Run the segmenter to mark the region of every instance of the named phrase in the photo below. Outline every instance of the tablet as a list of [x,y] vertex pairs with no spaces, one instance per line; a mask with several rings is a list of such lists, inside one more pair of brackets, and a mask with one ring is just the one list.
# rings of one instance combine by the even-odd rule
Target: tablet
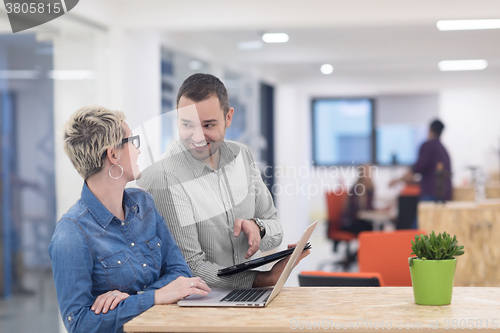
[[[219,270],[218,272],[218,276],[228,276],[232,275],[254,268],[276,261],[284,258],[291,254],[294,250],[294,248],[290,248],[267,256],[252,260],[239,264],[227,267]],[[304,250],[310,249],[311,245],[309,242],[305,245]]]

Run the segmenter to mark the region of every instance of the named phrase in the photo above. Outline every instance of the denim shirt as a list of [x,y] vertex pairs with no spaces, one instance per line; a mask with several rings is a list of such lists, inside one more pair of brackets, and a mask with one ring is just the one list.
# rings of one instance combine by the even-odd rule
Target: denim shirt
[[[125,189],[123,199],[127,217],[122,221],[109,212],[84,183],[81,198],[59,221],[49,247],[58,301],[63,321],[68,332],[122,332],[124,323],[153,306],[155,290],[164,286],[181,276],[192,277],[191,272],[164,221],[154,205],[151,195],[139,189]],[[96,315],[90,308],[97,297],[111,290],[118,290],[131,295],[112,310]]]

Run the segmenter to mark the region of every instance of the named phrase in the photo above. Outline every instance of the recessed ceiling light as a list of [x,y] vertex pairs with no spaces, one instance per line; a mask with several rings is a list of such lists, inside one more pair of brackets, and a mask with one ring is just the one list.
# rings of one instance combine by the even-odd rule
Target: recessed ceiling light
[[440,31],[459,30],[470,30],[493,29],[500,29],[500,19],[482,19],[478,20],[442,20],[437,22],[437,27]]
[[289,38],[289,36],[285,33],[266,33],[262,36],[262,40],[267,43],[284,43],[288,42]]
[[240,50],[244,50],[261,49],[263,46],[264,45],[262,41],[260,40],[254,40],[252,41],[246,41],[238,43],[238,47]]
[[323,64],[320,69],[323,74],[327,75],[333,73],[334,69],[332,65],[330,64]]
[[439,69],[442,71],[456,71],[477,70],[481,70],[485,69],[488,65],[487,61],[483,59],[479,59],[477,60],[450,60],[440,61],[438,64]]

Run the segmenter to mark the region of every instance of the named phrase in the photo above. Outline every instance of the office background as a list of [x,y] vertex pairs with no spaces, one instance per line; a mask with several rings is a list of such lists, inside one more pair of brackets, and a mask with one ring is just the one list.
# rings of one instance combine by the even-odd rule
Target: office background
[[[273,166],[283,172],[267,180],[274,190],[276,204],[285,232],[284,244],[295,242],[309,222],[326,217],[325,186],[353,182],[353,166],[367,161],[378,165],[375,179],[376,205],[383,207],[397,196],[399,188],[389,188],[388,181],[405,173],[405,165],[414,162],[419,144],[425,139],[429,121],[438,117],[447,125],[441,139],[451,155],[454,186],[468,185],[472,181],[470,167],[479,167],[485,177],[495,177],[500,167],[500,30],[438,31],[436,21],[448,19],[500,19],[500,3],[491,0],[471,1],[459,0],[423,1],[371,0],[337,1],[182,1],[82,0],[71,12],[55,20],[21,33],[12,34],[4,7],[0,8],[0,74],[2,155],[2,192],[1,287],[4,297],[0,304],[0,331],[54,331],[58,318],[47,249],[56,221],[80,196],[82,181],[63,152],[60,129],[69,115],[84,105],[95,103],[125,112],[132,130],[146,123],[150,126],[156,156],[176,137],[172,117],[177,89],[182,81],[192,73],[207,72],[220,77],[228,88],[231,105],[236,109],[235,122],[227,136],[251,146],[262,168]],[[365,128],[343,127],[344,133],[331,138],[326,134],[336,129],[320,126],[334,118],[314,124],[315,107],[335,108],[336,103],[355,100],[367,100],[366,111],[351,111],[366,123]],[[316,269],[318,264],[332,256],[324,222],[315,233],[313,254],[295,270]],[[445,72],[438,69],[439,60],[486,59],[489,67],[480,71]],[[283,32],[289,35],[288,43],[267,44],[262,41],[262,33]],[[318,165],[342,164],[344,172],[332,177],[331,170]],[[332,156],[333,141],[351,148]],[[332,64],[333,72],[326,76],[319,69],[324,64]],[[23,320],[29,313],[40,319],[35,321]],[[367,151],[364,155],[348,155],[354,151]],[[299,285],[294,275],[287,284]],[[392,165],[395,151],[399,165]],[[149,163],[143,150],[143,164]],[[392,146],[398,137],[398,146]]]

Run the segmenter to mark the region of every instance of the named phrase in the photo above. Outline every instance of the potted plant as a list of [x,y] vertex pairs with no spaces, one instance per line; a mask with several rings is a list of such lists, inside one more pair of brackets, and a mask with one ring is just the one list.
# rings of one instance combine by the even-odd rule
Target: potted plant
[[417,257],[410,257],[409,260],[410,271],[414,295],[415,303],[423,305],[446,305],[451,303],[455,271],[456,267],[456,256],[464,255],[463,246],[458,246],[456,236],[453,237],[445,232],[437,235],[433,232],[429,235],[420,234],[415,236],[415,241],[411,240],[413,253]]

